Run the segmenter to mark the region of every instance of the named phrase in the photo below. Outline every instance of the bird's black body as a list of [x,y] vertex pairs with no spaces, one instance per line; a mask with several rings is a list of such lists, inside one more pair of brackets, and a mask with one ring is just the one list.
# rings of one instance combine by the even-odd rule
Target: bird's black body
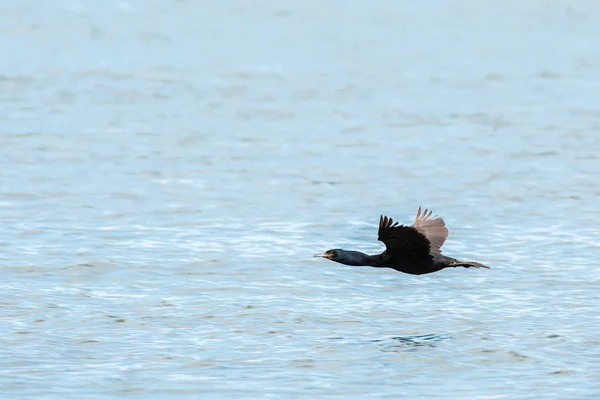
[[432,212],[425,210],[422,214],[420,206],[414,222],[411,226],[399,225],[390,218],[381,215],[378,234],[378,239],[386,245],[386,249],[383,253],[376,255],[369,255],[356,251],[350,251],[339,249],[333,249],[315,256],[323,257],[346,265],[391,268],[404,273],[418,275],[432,273],[448,267],[490,268],[482,264],[470,261],[463,262],[441,254],[441,248],[448,235],[448,231],[443,220],[439,217],[431,218]]

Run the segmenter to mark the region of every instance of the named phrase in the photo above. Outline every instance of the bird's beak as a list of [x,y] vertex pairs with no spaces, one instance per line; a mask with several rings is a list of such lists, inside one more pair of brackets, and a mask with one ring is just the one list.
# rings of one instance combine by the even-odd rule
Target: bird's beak
[[323,258],[330,259],[332,258],[332,254],[330,252],[329,254],[325,253],[321,253],[319,254],[314,254],[313,257],[321,257]]

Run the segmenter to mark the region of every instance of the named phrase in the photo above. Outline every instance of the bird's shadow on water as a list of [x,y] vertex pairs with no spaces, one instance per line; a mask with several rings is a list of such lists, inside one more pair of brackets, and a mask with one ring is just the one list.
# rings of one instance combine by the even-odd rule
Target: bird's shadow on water
[[371,343],[375,343],[381,346],[383,352],[405,352],[418,351],[427,348],[435,348],[443,341],[451,339],[451,336],[447,335],[431,334],[425,334],[427,335],[405,336],[395,336],[382,339],[373,339],[368,341]]

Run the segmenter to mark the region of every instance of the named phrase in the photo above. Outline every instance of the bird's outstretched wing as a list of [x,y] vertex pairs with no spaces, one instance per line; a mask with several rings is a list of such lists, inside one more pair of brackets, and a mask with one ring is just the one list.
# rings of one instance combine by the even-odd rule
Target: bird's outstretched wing
[[399,225],[390,218],[386,216],[381,216],[379,225],[378,240],[382,241],[386,246],[386,253],[395,258],[428,258],[430,254],[430,246],[429,241],[425,235],[415,228],[410,226]]
[[441,248],[445,241],[448,235],[448,230],[442,218],[438,217],[431,218],[433,212],[426,209],[421,213],[421,207],[419,207],[415,220],[412,226],[426,237],[430,244],[430,251],[435,254],[441,254]]

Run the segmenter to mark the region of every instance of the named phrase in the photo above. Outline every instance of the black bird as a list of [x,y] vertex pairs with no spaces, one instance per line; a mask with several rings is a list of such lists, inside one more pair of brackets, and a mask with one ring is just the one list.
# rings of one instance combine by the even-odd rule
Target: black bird
[[342,264],[354,266],[366,266],[395,269],[400,272],[416,275],[432,273],[450,267],[483,268],[489,269],[489,267],[475,261],[461,261],[441,254],[441,248],[448,235],[448,231],[442,218],[436,217],[431,218],[432,212],[426,209],[422,214],[420,206],[412,226],[399,225],[390,218],[382,215],[379,222],[378,240],[386,244],[386,249],[383,253],[375,255],[368,255],[361,252],[338,249],[329,250],[322,254],[315,254],[314,257],[322,257]]

